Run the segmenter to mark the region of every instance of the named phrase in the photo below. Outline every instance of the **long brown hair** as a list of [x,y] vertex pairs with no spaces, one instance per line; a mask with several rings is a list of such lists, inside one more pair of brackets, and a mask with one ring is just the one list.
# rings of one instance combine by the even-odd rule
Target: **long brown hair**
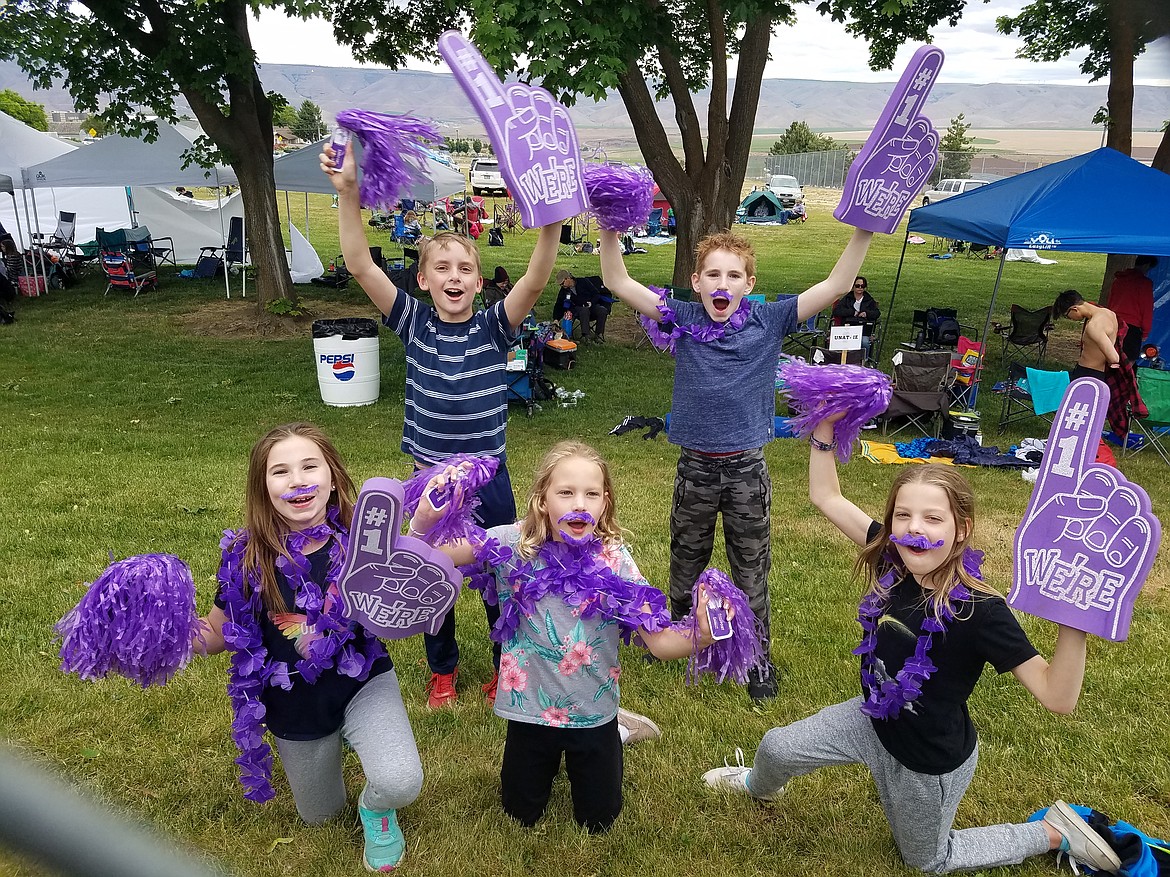
[[605,507],[596,523],[595,532],[606,546],[614,546],[623,542],[623,532],[617,520],[616,500],[607,463],[593,447],[578,441],[566,440],[559,443],[547,452],[538,466],[527,504],[527,510],[521,525],[519,546],[519,553],[526,560],[533,558],[542,546],[554,538],[548,519],[546,496],[555,468],[564,460],[577,457],[591,462],[600,467],[605,495]]
[[923,484],[940,488],[946,494],[949,509],[955,521],[956,535],[947,557],[932,576],[939,585],[930,591],[928,610],[936,617],[956,586],[962,584],[972,591],[993,594],[997,592],[970,574],[963,566],[963,554],[971,545],[975,521],[975,496],[967,480],[952,467],[940,464],[905,466],[891,485],[880,531],[861,551],[855,566],[856,573],[864,575],[870,593],[881,593],[886,591],[877,581],[891,567],[899,577],[905,574],[904,565],[889,541],[894,512],[901,487],[910,484]]
[[246,581],[259,577],[262,601],[268,613],[288,611],[276,582],[276,559],[280,554],[289,557],[284,538],[289,531],[287,524],[277,511],[269,496],[266,477],[268,457],[273,447],[285,439],[296,437],[307,439],[317,445],[331,473],[334,487],[327,506],[337,509],[340,525],[348,530],[352,517],[355,499],[354,485],[336,448],[320,428],[310,423],[290,423],[273,428],[256,442],[251,451],[247,468],[245,502],[245,528],[247,535],[243,564]]

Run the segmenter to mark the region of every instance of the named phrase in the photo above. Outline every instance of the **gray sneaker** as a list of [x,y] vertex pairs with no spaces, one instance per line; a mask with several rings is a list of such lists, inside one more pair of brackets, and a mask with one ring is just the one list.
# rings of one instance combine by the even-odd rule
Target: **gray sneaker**
[[622,745],[627,746],[646,740],[661,738],[661,729],[648,717],[620,708],[617,715],[617,720],[620,727],[624,728],[628,732]]
[[1062,844],[1058,853],[1067,856],[1074,872],[1079,874],[1078,864],[1086,865],[1098,871],[1115,874],[1120,870],[1121,864],[1119,857],[1103,838],[1075,811],[1065,801],[1057,800],[1048,810],[1043,820],[1058,831],[1068,844]]
[[779,798],[783,792],[783,787],[769,795],[757,795],[748,787],[748,779],[752,770],[745,765],[743,750],[737,747],[735,753],[736,765],[728,764],[725,758],[725,766],[712,769],[704,773],[702,779],[707,786],[713,789],[727,791],[739,794],[745,794],[758,800],[773,801]]

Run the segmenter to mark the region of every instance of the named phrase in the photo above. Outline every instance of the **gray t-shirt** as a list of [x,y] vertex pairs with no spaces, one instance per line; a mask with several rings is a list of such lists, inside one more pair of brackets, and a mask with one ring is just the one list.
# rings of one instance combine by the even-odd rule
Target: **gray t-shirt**
[[[615,719],[618,707],[620,666],[618,660],[620,626],[599,616],[582,620],[580,607],[569,606],[558,595],[549,594],[537,602],[534,613],[522,619],[514,637],[503,645],[495,712],[501,718],[554,727],[577,728],[599,727]],[[645,583],[641,574],[625,546],[606,549],[600,558],[624,580]],[[518,523],[490,528],[487,534],[516,552],[520,531]],[[509,567],[496,570],[496,586],[502,606],[511,595],[511,587],[505,575],[513,570]]]
[[[701,452],[726,453],[762,447],[774,437],[775,398],[775,376],[783,339],[797,326],[797,296],[788,296],[776,302],[753,303],[748,319],[740,329],[716,340],[697,343],[689,335],[678,338],[670,424],[668,436],[672,443]],[[683,302],[672,299],[668,301],[682,324],[708,325],[711,321],[700,302]]]

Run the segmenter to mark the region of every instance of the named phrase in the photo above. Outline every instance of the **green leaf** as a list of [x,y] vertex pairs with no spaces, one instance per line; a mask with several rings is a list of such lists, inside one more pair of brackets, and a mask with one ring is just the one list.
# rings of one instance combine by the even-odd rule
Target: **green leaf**
[[268,848],[268,853],[271,853],[275,851],[278,845],[287,844],[291,844],[294,840],[289,837],[276,837],[271,843]]
[[80,750],[80,754],[83,758],[90,759],[95,759],[100,757],[100,751],[90,747],[85,747]]

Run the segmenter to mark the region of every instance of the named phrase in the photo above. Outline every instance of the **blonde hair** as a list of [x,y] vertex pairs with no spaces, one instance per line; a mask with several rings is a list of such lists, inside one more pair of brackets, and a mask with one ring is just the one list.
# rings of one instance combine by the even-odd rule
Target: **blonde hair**
[[243,561],[246,582],[259,578],[262,601],[268,613],[288,611],[277,585],[275,564],[279,555],[289,557],[284,538],[289,531],[287,523],[272,504],[267,485],[267,461],[273,447],[288,438],[299,437],[315,443],[331,473],[334,489],[328,501],[328,507],[337,509],[340,525],[348,530],[351,521],[355,499],[354,485],[337,450],[321,429],[310,423],[290,423],[273,428],[256,442],[251,451],[247,470],[245,496],[245,527],[247,538]]
[[955,587],[961,584],[973,592],[993,594],[997,592],[970,574],[963,565],[963,555],[972,542],[975,520],[975,496],[967,480],[952,467],[938,463],[906,467],[898,474],[891,486],[880,530],[873,540],[867,543],[860,553],[855,566],[855,573],[864,575],[870,593],[884,593],[887,589],[878,583],[879,577],[892,568],[898,577],[905,575],[904,565],[889,541],[892,530],[893,515],[901,488],[912,483],[939,487],[946,496],[949,509],[955,521],[956,535],[947,557],[932,576],[939,585],[931,590],[927,609],[936,619]]
[[705,260],[714,252],[720,250],[726,251],[742,259],[744,263],[746,273],[748,277],[755,276],[756,268],[756,257],[751,243],[745,238],[725,230],[710,234],[700,240],[696,247],[696,262],[695,273],[701,274]]
[[520,526],[519,554],[526,560],[532,559],[543,545],[555,537],[549,522],[545,495],[549,488],[555,469],[562,461],[572,458],[580,458],[596,464],[601,471],[605,496],[605,506],[595,527],[595,533],[606,546],[614,546],[623,542],[623,532],[617,520],[616,500],[607,463],[593,447],[578,441],[566,440],[559,443],[547,452],[538,466],[532,487],[528,498],[526,514]]
[[479,251],[475,243],[461,234],[453,232],[440,232],[428,241],[422,242],[418,269],[420,273],[424,273],[432,260],[439,251],[451,246],[456,246],[464,250],[473,259],[476,275],[482,271]]

